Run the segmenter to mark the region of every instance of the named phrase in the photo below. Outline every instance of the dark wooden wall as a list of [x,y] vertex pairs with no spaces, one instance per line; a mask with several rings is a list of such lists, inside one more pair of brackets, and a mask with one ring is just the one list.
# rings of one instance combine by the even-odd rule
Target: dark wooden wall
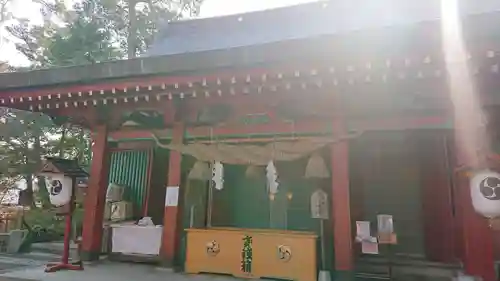
[[445,137],[446,133],[441,131],[418,131],[380,132],[366,134],[351,145],[351,203],[353,226],[356,220],[368,220],[372,222],[374,232],[376,229],[376,214],[388,214],[393,215],[395,227],[398,237],[398,245],[394,249],[401,254],[412,256],[422,256],[431,261],[446,262],[451,262],[455,260],[453,197],[449,166],[446,160],[449,156]]
[[422,192],[422,211],[424,226],[425,248],[426,257],[431,261],[444,262],[453,262],[455,259],[455,240],[456,236],[455,223],[455,217],[454,194],[452,186],[453,167],[451,160],[449,133],[443,132],[430,131],[421,133],[416,136],[417,146],[417,153],[420,166],[420,175],[422,182],[421,188]]

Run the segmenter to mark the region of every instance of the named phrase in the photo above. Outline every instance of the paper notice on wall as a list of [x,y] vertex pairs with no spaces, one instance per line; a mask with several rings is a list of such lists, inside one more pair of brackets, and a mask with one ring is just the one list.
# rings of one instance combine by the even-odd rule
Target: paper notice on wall
[[362,239],[367,238],[371,236],[370,229],[370,222],[368,221],[356,221],[356,225],[357,229],[356,237],[359,239]]
[[168,186],[166,190],[165,202],[165,206],[167,207],[172,206],[178,206],[179,188],[178,186]]
[[328,202],[328,195],[323,190],[319,189],[318,188],[311,196],[311,217],[317,219],[321,219],[326,220],[329,218],[329,214],[328,209],[329,211]]
[[378,244],[377,242],[365,241],[364,241],[361,243],[362,247],[362,253],[367,254],[377,254],[379,253]]
[[378,231],[379,235],[383,233],[384,234],[390,235],[391,234],[394,232],[393,219],[392,215],[388,215],[382,214],[381,215],[377,215],[377,221]]

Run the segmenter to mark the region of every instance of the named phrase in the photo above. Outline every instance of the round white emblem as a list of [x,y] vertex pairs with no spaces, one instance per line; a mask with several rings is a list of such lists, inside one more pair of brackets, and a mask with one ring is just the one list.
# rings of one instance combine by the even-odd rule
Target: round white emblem
[[62,185],[61,181],[57,180],[51,180],[50,183],[50,195],[55,196],[59,195],[61,193],[62,189]]
[[500,216],[500,174],[496,172],[489,170],[483,170],[474,174],[470,182],[470,189],[472,202],[475,210],[480,214],[486,217],[495,217]]

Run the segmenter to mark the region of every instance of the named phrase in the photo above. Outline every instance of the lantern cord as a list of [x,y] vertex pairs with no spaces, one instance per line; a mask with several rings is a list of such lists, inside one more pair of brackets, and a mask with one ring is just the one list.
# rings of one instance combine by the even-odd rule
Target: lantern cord
[[[271,190],[271,183],[268,177],[267,182],[268,180],[268,188],[267,190],[269,198],[271,199],[270,202],[269,221],[270,227],[272,230],[274,223],[273,221],[274,217],[274,206],[275,194],[277,191],[274,194]],[[276,150],[276,140],[274,135],[273,134],[272,145],[273,143],[272,150],[271,160],[273,163],[274,168],[275,166],[275,171],[273,172],[277,173],[277,170],[274,162]]]
[[[455,190],[455,183],[456,185],[454,178],[455,176],[452,170],[450,163],[449,157],[450,157],[449,153],[448,140],[446,135],[444,135],[442,139],[441,138],[443,149],[443,153],[445,170],[448,174],[447,179],[447,184],[451,187],[449,191],[450,198],[454,198],[453,190]],[[452,214],[455,215],[456,211],[455,204],[452,204]],[[453,232],[452,235],[454,235]]]
[[325,250],[326,252],[324,237],[324,220],[322,219],[320,219],[320,238],[321,254],[321,258],[322,270],[326,270],[326,259]]
[[[212,225],[212,220],[213,200],[213,186],[212,177],[208,182],[208,198],[207,203],[208,201],[207,212],[207,227],[211,227]],[[213,137],[214,139],[213,133],[213,129],[211,126],[209,131],[210,137],[210,142],[213,142]],[[213,177],[214,162],[213,160],[210,166],[212,171],[212,175]]]

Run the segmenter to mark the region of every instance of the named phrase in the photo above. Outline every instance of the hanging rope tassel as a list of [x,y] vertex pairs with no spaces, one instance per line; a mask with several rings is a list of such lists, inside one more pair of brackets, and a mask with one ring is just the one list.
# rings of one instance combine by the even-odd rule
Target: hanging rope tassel
[[190,171],[188,175],[188,179],[193,180],[210,180],[212,176],[212,173],[210,168],[208,164],[204,162],[200,161],[197,161],[194,165],[192,169]]
[[248,178],[256,179],[261,178],[263,178],[265,174],[263,167],[254,165],[251,165],[246,169],[245,176]]
[[320,153],[316,152],[310,158],[307,164],[305,171],[305,178],[329,178],[330,174],[326,165]]

